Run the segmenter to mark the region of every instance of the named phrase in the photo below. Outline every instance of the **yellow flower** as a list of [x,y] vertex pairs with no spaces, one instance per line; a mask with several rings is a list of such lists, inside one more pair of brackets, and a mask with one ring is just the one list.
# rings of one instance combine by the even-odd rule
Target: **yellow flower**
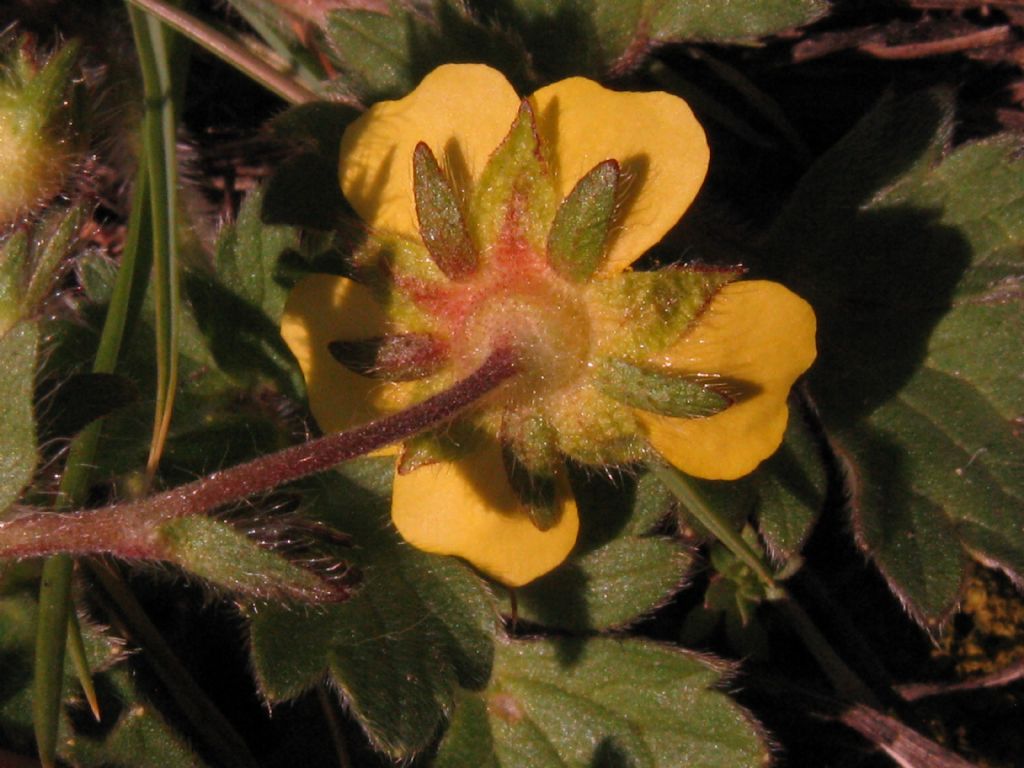
[[562,457],[595,465],[636,462],[657,452],[683,471],[702,478],[729,479],[745,475],[778,447],[786,425],[788,390],[814,359],[815,318],[808,304],[778,284],[762,281],[733,282],[740,270],[672,267],[652,272],[631,272],[629,265],[664,236],[694,200],[707,171],[709,152],[703,131],[684,101],[665,93],[612,92],[582,77],[559,81],[522,101],[500,73],[482,65],[446,65],[434,71],[407,97],[377,104],[348,128],[342,140],[340,176],[343,193],[369,228],[367,242],[352,259],[355,279],[315,274],[298,283],[287,303],[281,332],[303,369],[313,414],[324,431],[344,430],[439,392],[475,369],[496,346],[513,346],[520,358],[520,373],[447,428],[405,443],[393,487],[392,518],[402,537],[421,550],[460,556],[505,585],[520,586],[555,568],[572,550],[580,523]]

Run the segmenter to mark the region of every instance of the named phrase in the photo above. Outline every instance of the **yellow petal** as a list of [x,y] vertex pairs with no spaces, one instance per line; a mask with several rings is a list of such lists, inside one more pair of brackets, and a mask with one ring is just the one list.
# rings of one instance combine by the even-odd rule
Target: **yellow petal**
[[348,127],[342,139],[340,177],[343,192],[361,218],[376,230],[393,232],[419,238],[413,191],[412,160],[415,145],[424,141],[464,190],[470,179],[477,179],[491,154],[507,134],[519,108],[520,99],[501,73],[483,65],[442,65],[429,74],[414,91],[400,100],[380,102]]
[[757,393],[714,416],[701,419],[677,419],[639,410],[635,412],[654,448],[679,469],[694,476],[711,479],[734,479],[750,472],[779,447],[788,417],[786,398],[795,380],[812,364],[816,354],[815,340],[816,318],[810,305],[781,285],[765,281],[740,281],[723,287],[689,333],[669,351],[651,362],[687,372],[716,374],[749,382],[760,389]]
[[325,432],[342,431],[400,408],[405,399],[401,386],[362,376],[351,371],[336,360],[329,351],[328,344],[336,340],[357,340],[380,336],[385,330],[384,314],[369,288],[346,278],[318,273],[303,279],[289,294],[282,319],[281,334],[289,348],[298,361],[307,385],[307,392],[311,410],[320,428]]
[[510,587],[521,586],[554,569],[568,556],[575,543],[579,524],[576,505],[564,473],[559,479],[560,520],[553,528],[542,532],[531,523],[522,505],[507,481],[499,446],[493,443],[456,462],[427,465],[405,475],[395,474],[392,503],[392,519],[404,539],[415,547],[428,552],[462,557],[493,578]]
[[549,145],[560,196],[564,199],[581,177],[603,160],[616,159],[625,173],[627,189],[602,271],[606,273],[622,271],[667,233],[693,201],[704,179],[709,164],[709,151],[704,131],[683,99],[661,92],[614,92],[584,78],[569,78],[539,90],[531,97],[541,136]]

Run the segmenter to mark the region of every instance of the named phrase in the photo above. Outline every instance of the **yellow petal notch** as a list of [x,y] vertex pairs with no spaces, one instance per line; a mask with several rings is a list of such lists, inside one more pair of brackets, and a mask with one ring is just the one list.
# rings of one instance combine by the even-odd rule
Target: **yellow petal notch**
[[341,143],[340,181],[345,196],[362,219],[377,231],[390,231],[418,240],[419,236],[413,190],[413,154],[418,143],[425,143],[445,168],[457,187],[466,190],[471,180],[478,179],[491,154],[506,135],[517,113],[521,100],[501,73],[483,65],[444,65],[431,72],[414,91],[402,99],[377,103],[346,130]]
[[604,160],[616,160],[622,169],[625,191],[602,269],[606,273],[620,272],[662,238],[673,227],[695,198],[707,172],[710,155],[705,133],[686,103],[680,98],[661,92],[613,92],[590,80],[577,77],[559,81],[536,92],[530,99],[534,107],[539,131],[551,154],[560,197],[564,198],[584,175]]

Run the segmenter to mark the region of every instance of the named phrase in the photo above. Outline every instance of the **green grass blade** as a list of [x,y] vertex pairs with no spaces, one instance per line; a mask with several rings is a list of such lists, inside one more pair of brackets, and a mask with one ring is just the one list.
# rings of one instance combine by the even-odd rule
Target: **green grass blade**
[[101,714],[97,694],[93,681],[79,621],[76,611],[68,609],[68,625],[67,650],[71,658],[78,678],[91,711],[96,720],[100,722]]
[[313,101],[319,98],[317,93],[288,74],[279,72],[246,48],[243,44],[200,21],[195,17],[162,0],[127,0],[131,3],[164,22],[170,27],[202,47],[290,103],[297,104]]
[[55,764],[63,688],[63,671],[70,606],[70,585],[73,568],[73,558],[63,555],[51,558],[44,563],[41,580],[34,666],[33,721],[39,758],[44,768],[53,768]]
[[179,301],[179,281],[177,265],[176,200],[176,167],[174,81],[166,31],[158,21],[129,4],[128,8],[142,72],[146,108],[143,127],[143,151],[150,184],[152,228],[157,366],[157,386],[153,433],[146,470],[149,480],[154,476],[166,441],[173,409],[178,372]]
[[[35,652],[33,720],[40,761],[45,766],[54,765],[62,693],[64,661],[70,609],[70,596],[73,562],[68,556],[57,556],[45,562],[39,597],[40,611]],[[135,181],[132,211],[117,279],[105,319],[93,368],[97,373],[113,373],[126,331],[140,311],[152,260],[148,183],[143,163]],[[83,429],[71,444],[61,483],[59,507],[67,509],[82,506],[90,481],[90,472],[101,435],[101,420]]]

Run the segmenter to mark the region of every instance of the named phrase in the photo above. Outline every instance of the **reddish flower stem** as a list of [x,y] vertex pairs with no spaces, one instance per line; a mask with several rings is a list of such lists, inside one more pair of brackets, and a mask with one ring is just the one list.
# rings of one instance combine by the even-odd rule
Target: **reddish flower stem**
[[340,463],[367,454],[453,418],[517,372],[516,354],[509,348],[498,348],[476,371],[444,391],[412,407],[348,431],[324,436],[210,475],[201,479],[137,501],[120,503],[101,508],[67,513],[28,511],[0,524],[0,557],[35,557],[58,553],[85,554],[106,553],[125,558],[168,559],[167,546],[160,535],[160,525],[172,519],[208,513],[223,506],[328,469]]

